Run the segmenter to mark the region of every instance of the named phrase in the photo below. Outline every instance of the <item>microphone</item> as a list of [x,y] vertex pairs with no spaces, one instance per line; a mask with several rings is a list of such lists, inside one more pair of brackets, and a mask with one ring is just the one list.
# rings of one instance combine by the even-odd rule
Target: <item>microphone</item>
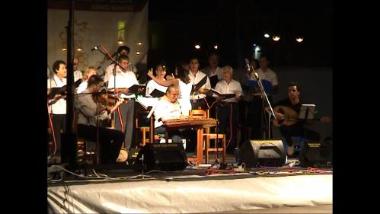
[[259,79],[258,73],[253,69],[253,66],[252,69],[249,63],[249,61],[246,57],[245,59],[246,64],[247,68],[247,69],[250,73],[252,70],[254,78],[257,80]]
[[245,61],[247,68],[248,71],[251,71],[249,61],[246,57],[245,60]]
[[99,49],[99,45],[94,46],[91,50],[92,51],[98,50]]

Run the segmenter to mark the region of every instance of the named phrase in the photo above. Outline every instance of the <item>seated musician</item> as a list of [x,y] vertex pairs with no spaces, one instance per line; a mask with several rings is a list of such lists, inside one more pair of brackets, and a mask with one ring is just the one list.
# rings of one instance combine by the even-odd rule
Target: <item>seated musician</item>
[[288,86],[288,98],[282,100],[275,104],[273,109],[277,119],[273,121],[274,125],[279,127],[280,131],[282,135],[285,139],[288,147],[287,152],[289,156],[293,155],[294,151],[294,142],[292,141],[292,137],[301,136],[307,139],[307,140],[318,141],[320,140],[320,134],[316,132],[305,127],[306,121],[304,120],[298,120],[298,117],[302,103],[300,95],[301,90],[299,85],[295,82],[291,82]]
[[[78,94],[75,100],[75,107],[78,113],[78,120],[77,131],[78,137],[95,142],[99,142],[100,150],[100,163],[115,163],[120,151],[122,143],[124,139],[124,135],[121,131],[105,128],[102,121],[110,119],[110,112],[114,110],[116,106],[112,110],[103,102],[104,94],[99,94],[99,90],[103,84],[103,80],[98,75],[94,75],[89,78],[87,89],[80,94]],[[120,101],[115,105],[121,105]]]
[[236,141],[239,110],[238,102],[242,94],[242,89],[240,83],[237,81],[232,79],[233,73],[233,68],[227,65],[222,68],[222,74],[223,80],[219,81],[215,86],[215,90],[221,94],[235,94],[235,97],[229,98],[224,100],[223,97],[216,97],[220,102],[217,109],[217,115],[220,122],[219,131],[221,133],[228,133],[228,139],[231,139],[230,146],[228,149],[233,151],[236,145]]
[[[155,107],[154,113],[155,119],[155,130],[156,134],[161,135],[166,134],[166,129],[163,125],[163,121],[171,119],[179,119],[184,118],[180,103],[178,101],[179,93],[179,88],[175,86],[169,86],[166,92],[166,96],[161,97],[159,101]],[[168,133],[168,137],[172,139],[174,143],[180,143],[181,139],[180,135],[182,130],[169,130]]]
[[96,75],[97,73],[97,69],[95,67],[91,66],[89,66],[84,72],[82,79],[83,80],[80,85],[79,85],[77,89],[77,93],[81,93],[85,90],[87,89],[88,84],[88,80],[92,75]]

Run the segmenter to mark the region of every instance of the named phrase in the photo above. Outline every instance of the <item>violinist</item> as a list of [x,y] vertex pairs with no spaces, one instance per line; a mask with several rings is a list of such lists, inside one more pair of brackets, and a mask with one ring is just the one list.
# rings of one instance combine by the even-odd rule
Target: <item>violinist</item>
[[104,120],[110,120],[110,115],[123,101],[118,101],[114,107],[107,106],[107,101],[108,95],[100,90],[104,83],[102,79],[97,75],[93,75],[88,80],[88,85],[87,89],[77,96],[75,100],[75,107],[78,114],[78,120],[77,131],[78,137],[83,138],[90,141],[97,142],[100,148],[100,163],[107,164],[115,163],[120,151],[122,143],[124,139],[124,134],[120,131],[112,129],[106,128],[102,125]]
[[91,66],[89,66],[84,72],[82,79],[83,80],[77,89],[77,93],[81,93],[87,88],[88,84],[88,80],[92,75],[96,75],[97,73],[97,71],[95,67]]

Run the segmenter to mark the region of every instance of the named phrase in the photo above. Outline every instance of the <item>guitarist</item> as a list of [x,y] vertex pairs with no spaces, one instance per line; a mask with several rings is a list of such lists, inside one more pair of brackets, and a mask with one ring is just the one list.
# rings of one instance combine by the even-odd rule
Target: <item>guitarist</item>
[[274,112],[277,119],[273,121],[273,124],[279,128],[282,135],[285,139],[288,146],[287,152],[289,156],[293,155],[294,151],[294,145],[292,141],[292,137],[297,136],[303,136],[309,140],[318,141],[320,140],[320,134],[312,130],[308,129],[304,127],[306,121],[302,120],[298,120],[298,116],[302,104],[300,95],[301,89],[298,83],[292,82],[288,84],[288,98],[284,99],[280,101],[274,105]]
[[77,132],[79,137],[95,142],[99,141],[100,151],[100,163],[115,163],[120,151],[122,143],[124,139],[124,135],[120,130],[109,129],[102,126],[104,120],[110,119],[110,114],[123,102],[119,101],[112,109],[109,107],[105,107],[105,103],[102,102],[104,94],[99,94],[100,89],[104,82],[98,75],[94,75],[89,78],[87,89],[77,96],[75,102],[75,107],[78,113],[78,119]]

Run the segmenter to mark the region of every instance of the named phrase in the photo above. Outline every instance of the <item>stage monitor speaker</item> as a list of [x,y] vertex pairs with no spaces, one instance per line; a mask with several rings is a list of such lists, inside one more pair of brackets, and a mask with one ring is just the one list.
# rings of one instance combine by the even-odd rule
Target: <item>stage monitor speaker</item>
[[148,171],[154,170],[169,171],[184,170],[187,165],[187,158],[182,143],[149,143],[144,146],[140,151],[136,158],[134,163],[135,169],[141,171],[141,170]]
[[240,149],[240,161],[250,168],[260,166],[283,166],[286,162],[286,154],[284,150],[283,142],[280,140],[251,140],[244,142]]
[[330,144],[323,142],[324,143],[314,142],[307,142],[303,147],[303,148],[300,155],[300,163],[302,167],[329,167],[331,166],[332,156],[332,148]]

